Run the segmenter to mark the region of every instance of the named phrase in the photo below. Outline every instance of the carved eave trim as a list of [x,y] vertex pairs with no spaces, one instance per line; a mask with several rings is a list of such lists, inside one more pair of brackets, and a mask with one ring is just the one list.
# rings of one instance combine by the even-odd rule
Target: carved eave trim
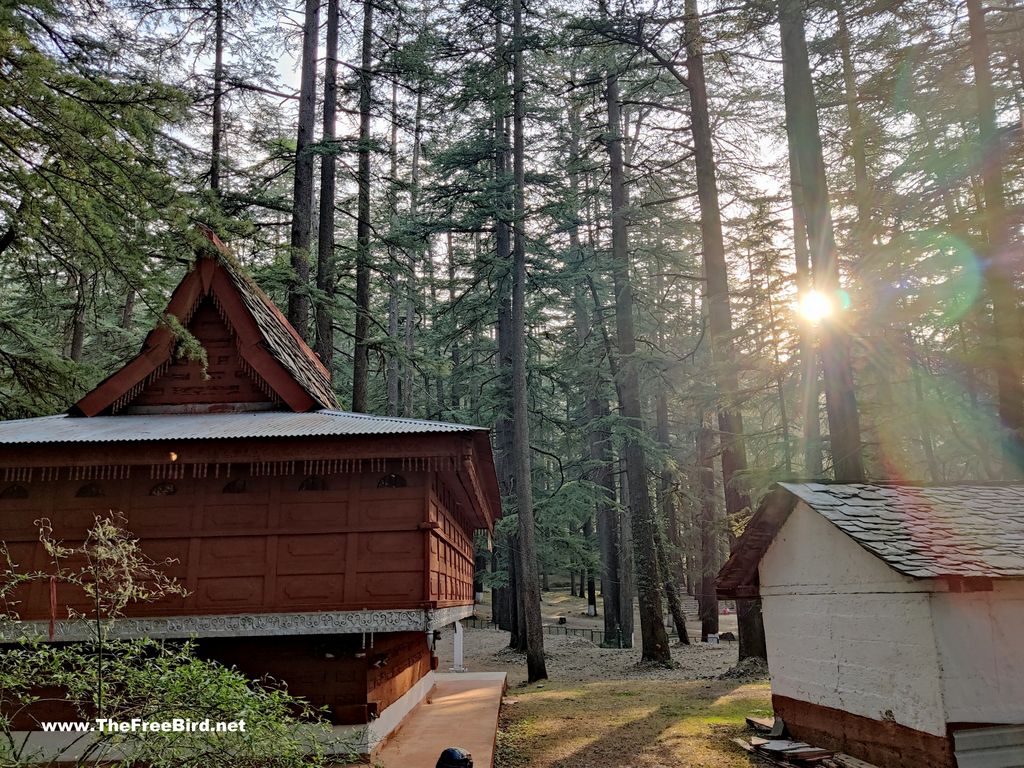
[[[124,639],[147,637],[159,639],[218,638],[395,632],[432,631],[474,614],[473,604],[439,609],[406,609],[362,611],[212,615],[139,618],[121,618],[109,624],[109,638]],[[45,640],[49,635],[49,621],[14,621],[0,623],[0,641],[13,642],[24,639]],[[95,638],[92,621],[81,620],[71,621],[55,621],[54,641],[87,641]]]

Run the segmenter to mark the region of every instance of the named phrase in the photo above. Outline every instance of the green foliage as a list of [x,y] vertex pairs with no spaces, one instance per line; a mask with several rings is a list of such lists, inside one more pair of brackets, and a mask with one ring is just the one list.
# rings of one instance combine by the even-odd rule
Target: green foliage
[[[163,572],[173,561],[155,562],[143,553],[139,541],[124,529],[124,519],[115,514],[96,517],[83,542],[75,547],[54,539],[49,521],[38,521],[41,543],[51,562],[47,569],[27,570],[13,560],[7,546],[0,546],[3,570],[0,574],[0,627],[9,632],[18,628],[17,598],[32,581],[53,581],[82,590],[93,605],[92,616],[69,609],[68,619],[94,628],[90,642],[48,643],[27,636],[0,649],[0,766],[31,765],[44,758],[84,765],[191,767],[226,766],[313,768],[330,764],[334,755],[353,756],[352,742],[334,737],[323,712],[292,696],[274,680],[252,681],[234,669],[201,657],[191,642],[158,642],[147,638],[111,639],[126,607],[186,593],[183,587]],[[224,723],[245,721],[238,731],[197,730],[167,731],[97,729],[57,748],[30,741],[15,730],[28,724],[38,731],[43,713],[56,700],[65,714],[88,723],[100,718],[122,724],[137,719],[151,723],[181,721]]]
[[[336,742],[322,714],[273,685],[273,681],[256,682],[227,667],[198,657],[194,645],[165,643],[142,639],[108,641],[105,648],[103,718],[117,722],[130,722],[133,718],[159,723],[181,719],[196,722],[245,722],[244,731],[229,732],[95,731],[88,740],[63,751],[77,765],[95,764],[181,768],[216,766],[247,766],[265,768],[313,768],[330,764],[333,759],[325,756],[327,746],[345,755],[344,745]],[[1,651],[0,688],[11,711],[28,707],[39,700],[39,691],[56,689],[81,720],[90,721],[96,717],[95,681],[96,649],[91,643],[53,644],[25,642]],[[31,765],[42,753],[39,747],[26,746],[12,728],[10,716],[0,714],[0,765]]]

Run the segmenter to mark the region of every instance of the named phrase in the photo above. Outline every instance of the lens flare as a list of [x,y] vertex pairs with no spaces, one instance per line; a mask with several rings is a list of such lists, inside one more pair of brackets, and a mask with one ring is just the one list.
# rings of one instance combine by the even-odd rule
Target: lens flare
[[814,324],[819,323],[833,314],[836,308],[832,299],[827,295],[812,289],[801,298],[798,307],[798,312],[807,321]]

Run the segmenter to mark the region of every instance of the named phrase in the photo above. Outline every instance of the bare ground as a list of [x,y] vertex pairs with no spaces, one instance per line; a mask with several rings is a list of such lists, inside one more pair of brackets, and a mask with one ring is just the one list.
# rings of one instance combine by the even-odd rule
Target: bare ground
[[[745,732],[744,717],[751,714],[767,715],[771,712],[769,687],[761,669],[736,670],[737,644],[672,646],[674,665],[670,668],[640,664],[640,649],[606,649],[574,636],[544,635],[549,680],[527,686],[524,655],[507,649],[508,633],[492,629],[466,629],[464,663],[472,671],[507,671],[510,687],[501,712],[495,768],[749,768],[755,763],[730,740]],[[585,602],[567,595],[545,593],[544,624],[554,625],[560,615],[567,618],[566,626],[595,627],[601,620],[585,616]],[[452,632],[443,633],[438,649],[442,671],[452,666]],[[729,616],[723,616],[722,631],[729,629]],[[477,614],[486,618],[490,611],[485,605]]]

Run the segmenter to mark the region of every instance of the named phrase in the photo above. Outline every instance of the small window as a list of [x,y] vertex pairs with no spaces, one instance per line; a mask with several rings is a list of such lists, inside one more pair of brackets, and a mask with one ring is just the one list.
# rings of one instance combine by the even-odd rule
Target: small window
[[170,496],[176,494],[176,486],[172,483],[166,482],[156,484],[152,487],[149,493],[150,496]]
[[0,492],[0,499],[25,499],[29,497],[28,489],[22,485],[10,485]]
[[390,473],[385,475],[378,481],[377,486],[379,488],[401,488],[407,486],[407,482],[403,475],[395,473]]
[[327,485],[324,479],[319,476],[308,476],[299,484],[299,491],[323,491],[327,490]]
[[105,495],[101,487],[95,483],[90,483],[80,487],[75,495],[78,498],[97,498],[102,497]]
[[223,493],[228,494],[232,494],[245,493],[247,489],[247,483],[245,478],[235,478],[226,484],[223,489]]

